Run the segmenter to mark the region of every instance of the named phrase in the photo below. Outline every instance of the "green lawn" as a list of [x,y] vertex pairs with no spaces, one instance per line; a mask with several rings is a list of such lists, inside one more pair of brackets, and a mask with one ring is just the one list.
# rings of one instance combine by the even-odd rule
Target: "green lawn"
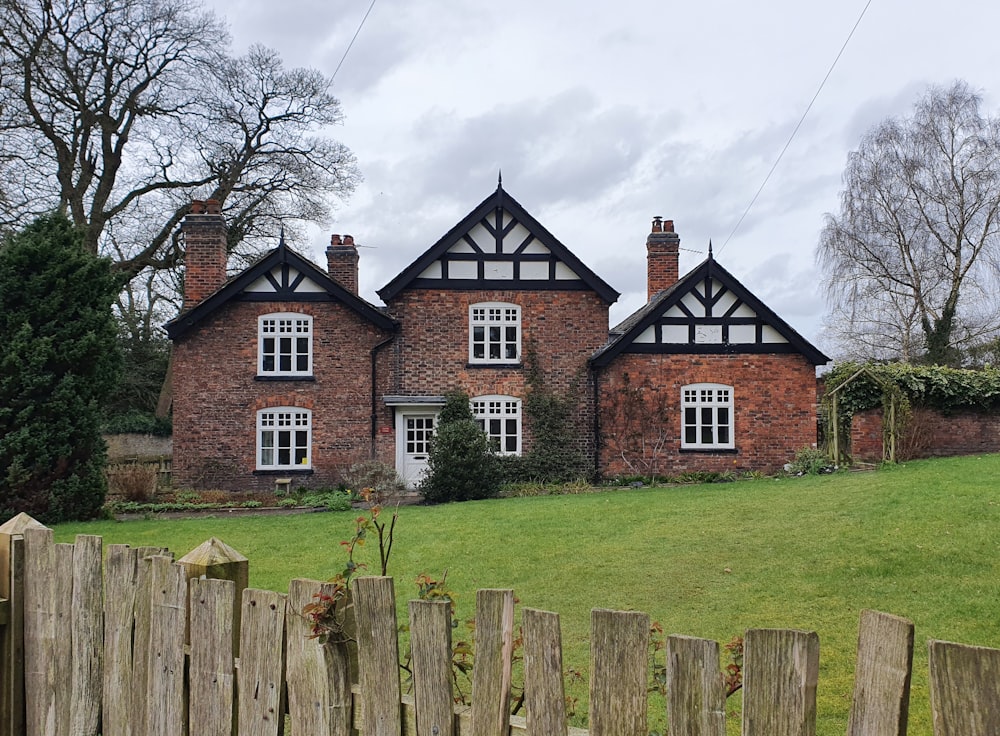
[[[447,574],[450,587],[458,593],[459,616],[471,616],[477,587],[513,587],[521,605],[560,612],[566,665],[587,670],[589,613],[594,607],[643,610],[668,631],[726,641],[750,627],[790,627],[817,631],[820,637],[819,735],[844,733],[852,688],[858,616],[864,607],[906,616],[917,625],[910,734],[930,734],[926,645],[929,637],[1000,648],[1000,455],[914,462],[876,472],[651,489],[610,490],[591,494],[510,499],[401,509],[391,563],[402,617],[417,573]],[[292,577],[327,578],[343,565],[339,541],[351,535],[354,515],[326,513],[287,517],[86,523],[57,526],[56,541],[70,541],[77,533],[101,534],[107,543],[168,545],[179,556],[215,535],[251,559],[251,585],[283,591]],[[376,560],[376,549],[365,547],[361,557]],[[659,722],[664,708],[658,701],[651,712]]]

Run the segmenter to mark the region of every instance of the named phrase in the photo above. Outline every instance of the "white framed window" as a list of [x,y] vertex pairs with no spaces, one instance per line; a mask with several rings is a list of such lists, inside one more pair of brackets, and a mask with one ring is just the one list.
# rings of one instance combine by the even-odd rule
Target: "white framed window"
[[521,451],[521,400],[508,396],[493,395],[476,397],[471,400],[472,413],[489,439],[495,451],[501,454],[519,455]]
[[260,316],[258,334],[258,376],[312,376],[312,316],[299,313],[274,313]]
[[302,470],[311,469],[311,410],[294,407],[276,407],[257,411],[257,470]]
[[682,386],[681,406],[682,422],[681,447],[692,449],[731,449],[735,447],[733,433],[733,386],[705,383]]
[[516,363],[520,361],[521,351],[521,311],[518,305],[503,303],[479,303],[470,305],[469,320],[469,362],[481,364]]

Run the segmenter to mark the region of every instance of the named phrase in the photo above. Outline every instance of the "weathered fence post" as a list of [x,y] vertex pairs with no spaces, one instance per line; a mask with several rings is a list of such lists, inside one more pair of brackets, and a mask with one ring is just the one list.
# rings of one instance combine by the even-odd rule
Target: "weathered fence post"
[[641,612],[624,612],[594,609],[591,615],[590,736],[647,736],[647,666],[650,631],[650,617]]
[[847,732],[847,736],[906,736],[914,635],[913,622],[888,614],[865,609],[860,618],[854,692]]
[[0,598],[7,600],[7,614],[0,641],[0,733],[4,736],[23,736],[26,728],[25,718],[24,663],[24,600],[25,568],[24,531],[28,528],[46,528],[27,514],[20,513],[0,526]]
[[473,736],[506,736],[510,726],[510,691],[512,675],[514,607],[514,591],[506,589],[482,589],[477,591],[475,640],[476,654],[473,669],[471,724]]
[[136,570],[134,622],[132,649],[132,687],[130,715],[132,719],[131,730],[132,734],[147,734],[147,719],[148,711],[147,702],[150,665],[151,605],[153,567],[152,558],[159,555],[169,555],[165,549],[150,547],[141,547],[136,549]]
[[101,714],[104,642],[103,617],[102,537],[90,535],[77,535],[73,548],[71,611],[70,631],[72,641],[71,660],[70,734],[97,734]]
[[359,683],[361,690],[361,719],[365,736],[398,736],[401,732],[401,693],[394,591],[392,577],[361,577],[353,581],[351,590],[356,613],[359,672]]
[[350,736],[352,708],[349,653],[345,642],[332,641],[322,644],[312,634],[311,625],[302,612],[306,605],[314,602],[317,595],[333,596],[334,584],[296,578],[290,582],[286,616],[288,708],[291,732],[320,736]]
[[24,671],[27,736],[40,736],[55,732],[57,722],[55,694],[49,680],[50,674],[55,671],[55,606],[55,549],[52,530],[28,528],[24,530],[25,544],[25,588],[24,592],[25,666]]
[[792,630],[752,629],[747,631],[744,641],[743,736],[816,736],[816,695],[819,659],[819,640],[816,633]]
[[133,659],[133,634],[135,623],[138,565],[137,552],[127,545],[108,545],[105,566],[104,601],[104,669],[102,719],[104,736],[128,736],[132,733],[129,724],[132,707]]
[[560,623],[558,614],[534,609],[524,609],[523,615],[524,659],[524,686],[527,728],[529,733],[550,736],[566,736],[568,730],[567,726],[565,692],[563,676]]
[[[244,590],[249,586],[249,561],[244,555],[217,538],[212,537],[179,559],[177,563],[183,566],[187,580],[202,578],[229,580],[235,583],[235,600],[240,601]],[[241,606],[234,606],[235,619],[233,623],[233,655],[239,657],[239,639]]]
[[677,635],[667,637],[666,652],[666,676],[668,736],[725,736],[725,687],[722,674],[719,668],[720,650],[717,641]]
[[188,715],[190,736],[230,736],[238,732],[235,728],[235,684],[233,642],[233,628],[235,601],[235,584],[229,580],[195,578],[188,581],[189,639],[191,643],[189,662],[189,698]]
[[184,636],[187,619],[187,587],[183,569],[166,556],[155,556],[149,559],[151,566],[148,673],[146,702],[146,724],[148,736],[184,736],[186,718],[184,692],[184,675],[185,669]]
[[1000,649],[970,646],[934,640],[928,642],[930,674],[930,694],[934,736],[994,736],[1000,732]]
[[285,629],[286,597],[276,592],[248,588],[243,592],[241,622],[241,655],[237,679],[238,699],[238,733],[242,736],[277,736],[283,732],[283,712]]
[[416,727],[416,736],[453,736],[455,723],[452,678],[451,605],[448,601],[411,600],[408,604],[410,627],[411,668],[413,677]]

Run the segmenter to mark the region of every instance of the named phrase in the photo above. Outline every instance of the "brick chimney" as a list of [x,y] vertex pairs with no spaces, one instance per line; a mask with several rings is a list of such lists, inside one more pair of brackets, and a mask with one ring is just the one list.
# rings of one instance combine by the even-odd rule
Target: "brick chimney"
[[674,231],[674,225],[673,220],[664,220],[658,216],[653,218],[651,233],[647,236],[647,288],[649,301],[657,293],[673,285],[679,278],[679,250],[680,238]]
[[226,281],[227,247],[228,228],[221,211],[221,203],[216,199],[192,201],[191,210],[182,223],[182,231],[185,250],[184,301],[183,308],[188,309],[204,299],[223,285]]
[[351,235],[344,235],[342,239],[339,234],[332,234],[330,245],[326,250],[328,269],[328,274],[350,292],[357,295],[359,288],[358,280],[359,276],[359,256],[357,248]]

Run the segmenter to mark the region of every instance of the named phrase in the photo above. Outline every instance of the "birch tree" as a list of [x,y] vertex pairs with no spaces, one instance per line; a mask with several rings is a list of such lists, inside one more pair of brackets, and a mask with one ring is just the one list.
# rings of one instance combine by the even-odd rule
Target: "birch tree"
[[1000,250],[1000,121],[981,111],[982,99],[963,80],[946,87],[932,87],[918,100],[909,116],[887,119],[871,129],[848,159],[839,213],[828,215],[819,241],[818,258],[831,311],[828,323],[846,353],[859,358],[897,358],[952,365],[962,360],[963,351],[996,335],[1000,324],[1000,305],[996,299]]

